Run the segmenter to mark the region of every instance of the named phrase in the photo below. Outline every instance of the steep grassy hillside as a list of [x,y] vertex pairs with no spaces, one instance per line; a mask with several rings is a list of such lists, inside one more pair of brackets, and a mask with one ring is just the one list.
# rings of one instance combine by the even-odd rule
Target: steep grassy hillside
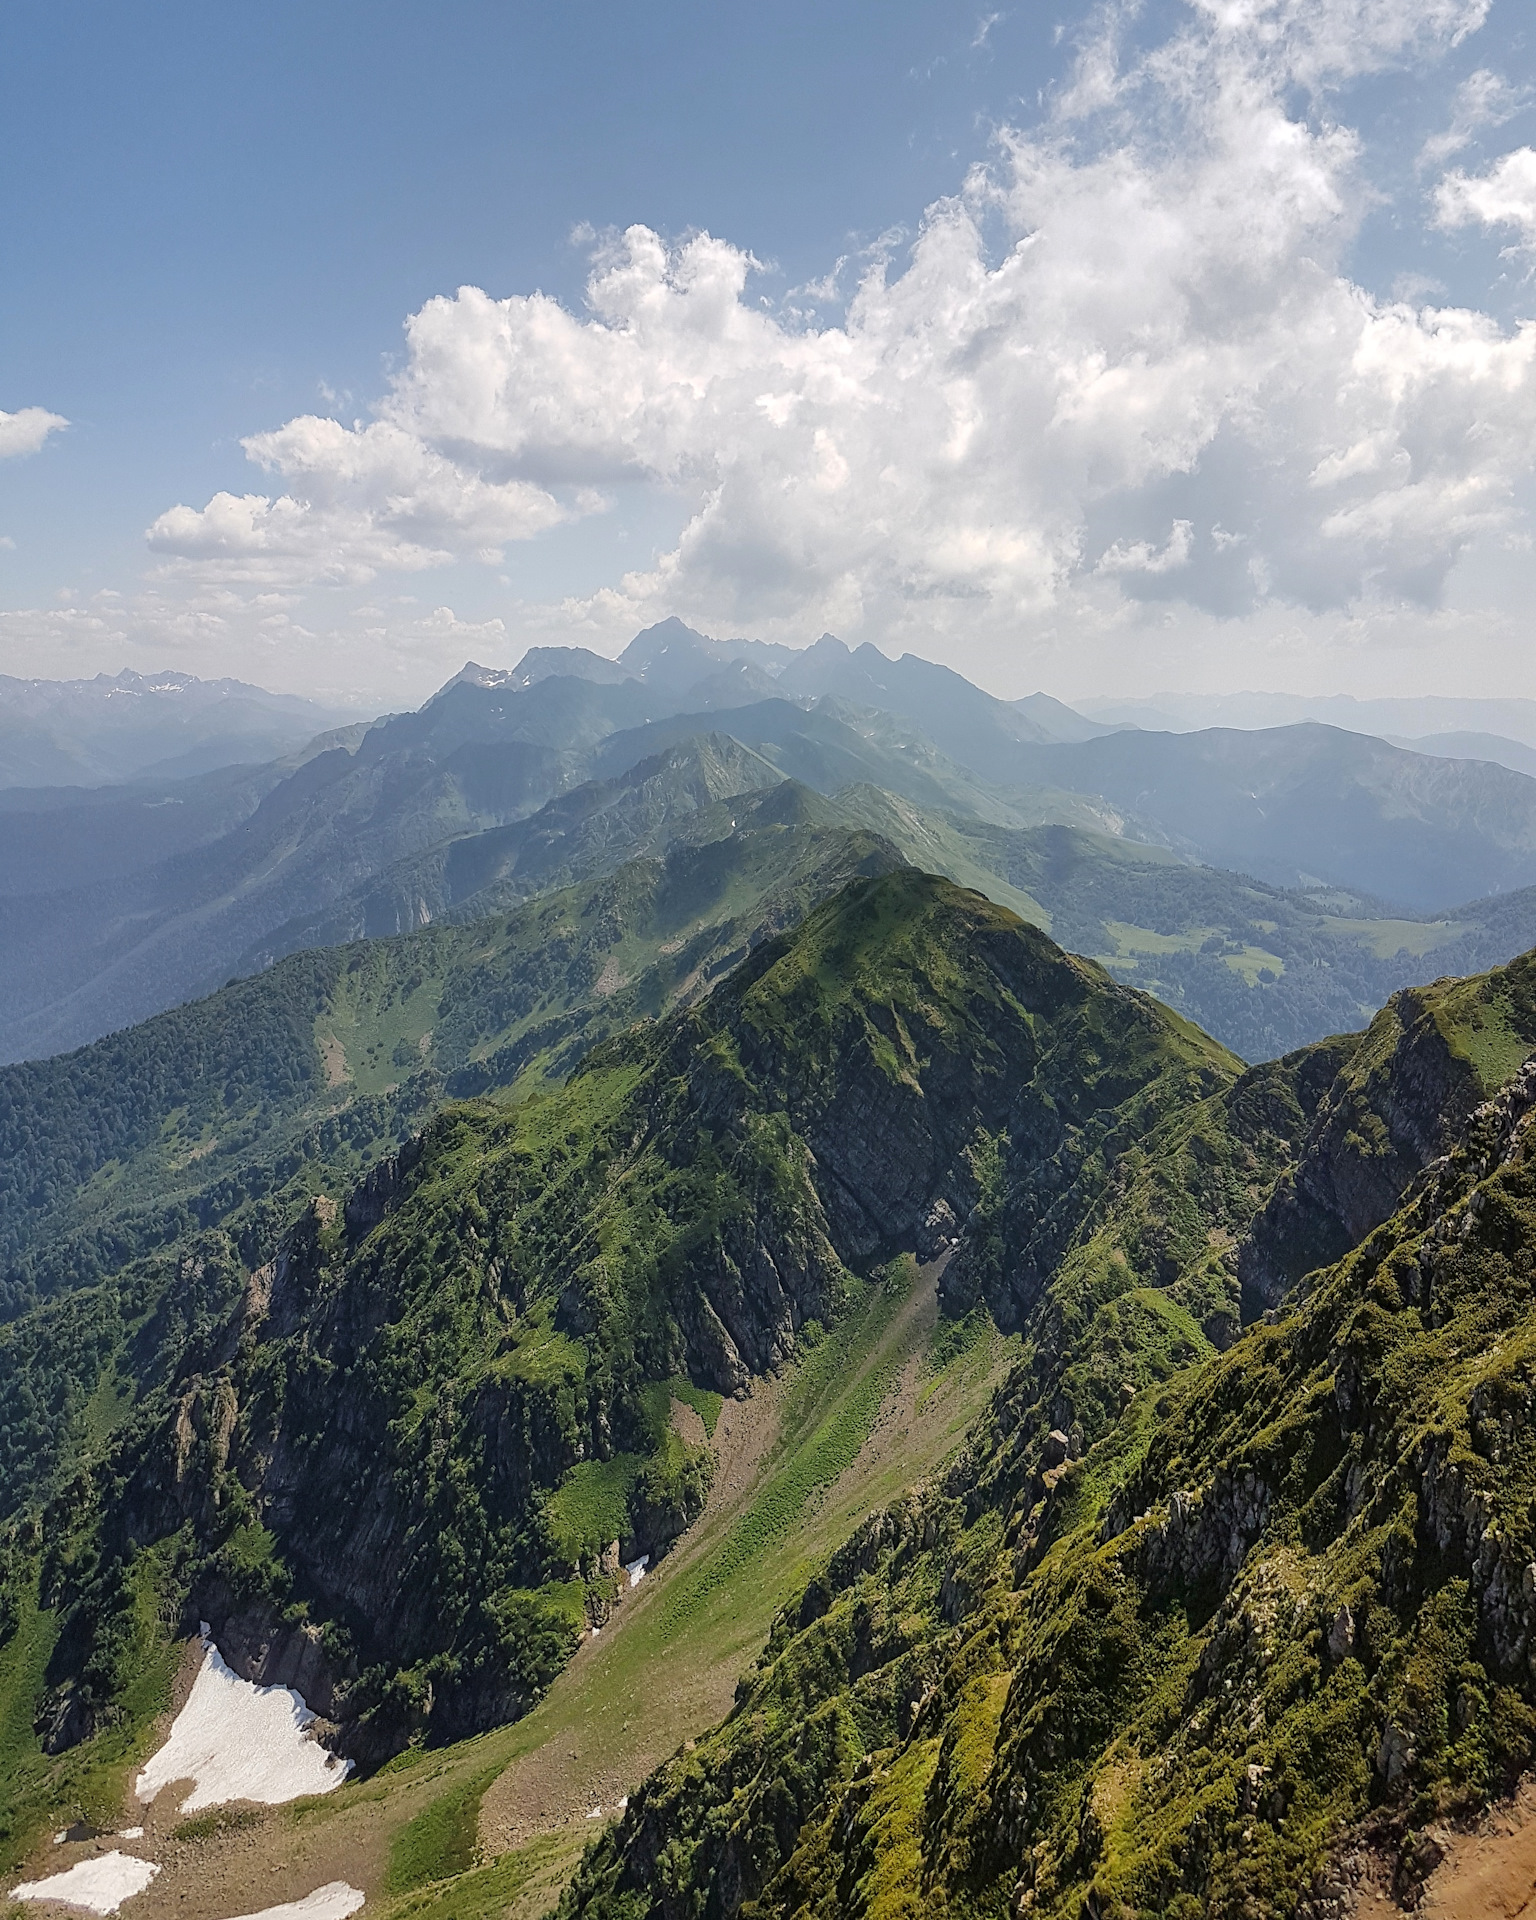
[[533,895],[598,877],[629,858],[663,855],[674,839],[724,838],[731,830],[730,803],[739,796],[758,795],[780,779],[771,763],[726,735],[706,732],[627,768],[613,779],[585,782],[555,797],[523,820],[452,838],[387,868],[352,895],[277,929],[240,958],[240,971],[254,970],[291,951],[407,931],[445,918],[470,919],[508,908]]
[[[51,840],[61,848],[50,869],[35,863],[0,929],[0,1056],[13,1059],[59,1051],[213,989],[273,930],[351,894],[372,875],[460,833],[526,817],[556,793],[587,778],[589,757],[606,734],[648,718],[657,705],[636,682],[605,688],[564,678],[519,693],[454,685],[423,709],[315,742],[317,748],[252,773],[222,804],[217,834],[203,831],[201,799],[211,784],[222,794],[234,775],[227,773],[147,796],[123,789],[113,805],[91,807],[91,833],[59,843],[56,799],[44,793],[37,818],[8,808],[10,835],[26,845]],[[156,840],[153,813],[188,823],[160,830],[167,850],[129,872],[101,857],[123,832],[145,848]]]
[[1221,868],[1192,864],[1164,849],[1066,824],[1021,827],[921,809],[884,790],[855,785],[831,800],[837,818],[887,837],[915,864],[978,888],[1046,928],[1068,950],[1091,955],[1119,979],[1157,995],[1250,1061],[1271,1058],[1367,1021],[1395,990],[1435,976],[1472,974],[1506,962],[1536,943],[1536,888],[1475,900],[1433,918],[1407,918],[1377,901],[1332,889],[1287,890]]
[[[453,1107],[355,1190],[343,1213],[317,1199],[268,1266],[248,1272],[227,1233],[212,1231],[21,1319],[0,1345],[11,1382],[5,1463],[14,1619],[43,1621],[29,1710],[58,1754],[80,1753],[107,1739],[149,1654],[136,1621],[206,1618],[254,1672],[294,1669],[345,1749],[376,1762],[423,1728],[440,1740],[515,1716],[545,1687],[612,1588],[612,1546],[659,1553],[699,1512],[709,1483],[707,1456],[668,1427],[670,1397],[692,1386],[732,1393],[861,1310],[893,1252],[944,1252],[960,1219],[987,1212],[1000,1163],[1036,1197],[1031,1218],[1005,1222],[1007,1243],[1043,1263],[1113,1153],[1233,1079],[1230,1057],[1185,1024],[971,892],[907,870],[849,885],[790,934],[766,942],[708,998],[599,1046],[562,1090],[514,1105]],[[1182,1307],[1179,1338],[1203,1339]]]
[[[731,801],[736,831],[699,841],[487,921],[283,963],[237,995],[324,960],[338,968],[296,1012],[283,994],[114,1066],[141,1106],[116,1115],[110,1054],[48,1109],[95,1172],[85,1201],[60,1182],[51,1234],[23,1250],[27,1275],[71,1280],[0,1331],[0,1856],[16,1860],[67,1810],[114,1820],[191,1624],[205,1618],[241,1672],[295,1681],[368,1778],[319,1813],[260,1816],[260,1845],[327,1861],[326,1821],[371,1860],[369,1892],[447,1916],[563,1877],[572,1840],[518,1811],[544,1797],[571,1821],[595,1768],[609,1803],[687,1732],[571,1882],[567,1915],[852,1914],[1295,1913],[1302,1889],[1330,1900],[1345,1839],[1412,1877],[1430,1814],[1477,1803],[1527,1760],[1536,1720],[1528,1672],[1525,1318],[1527,1058],[1536,1046],[1536,961],[1397,994],[1366,1029],[1246,1070],[1215,1041],[976,892],[898,865],[889,839],[825,825],[824,803],[789,783]],[[743,1481],[708,1433],[746,1406],[779,1421]],[[418,1114],[465,1090],[355,1179],[347,1169],[408,1114],[400,1069],[417,1064]],[[245,1091],[288,1034],[305,1037],[310,1068],[249,1107]],[[259,1196],[243,1164],[228,1112],[291,1155]],[[1004,1344],[1017,1357],[963,1450],[941,1464]],[[605,1730],[603,1707],[671,1688],[665,1713]],[[12,1157],[46,1171],[35,1109],[22,1109]],[[619,1606],[619,1560],[643,1552],[662,1570]],[[767,1643],[716,1731],[728,1655],[751,1659]],[[948,1381],[948,1412],[924,1425],[924,1394]],[[176,1843],[229,1853],[217,1823]],[[477,1868],[476,1833],[515,1852]]]
[[[1387,1012],[1363,1040],[1256,1070],[1150,1133],[1042,1288],[1020,1362],[954,1467],[862,1528],[783,1612],[729,1719],[660,1769],[588,1858],[561,1906],[561,1916],[879,1916],[1342,1915],[1355,1884],[1375,1874],[1406,1901],[1441,1854],[1425,1827],[1500,1792],[1536,1756],[1536,1686],[1531,1682],[1535,1324],[1528,1281],[1536,1243],[1536,1066],[1536,962],[1447,988]],[[1263,1238],[1264,1213],[1241,1225],[1254,1181],[1240,1151],[1295,1127],[1313,1083],[1301,1157],[1377,1161],[1376,1221],[1355,1222],[1361,1239],[1215,1356],[1176,1313],[1235,1229]]]

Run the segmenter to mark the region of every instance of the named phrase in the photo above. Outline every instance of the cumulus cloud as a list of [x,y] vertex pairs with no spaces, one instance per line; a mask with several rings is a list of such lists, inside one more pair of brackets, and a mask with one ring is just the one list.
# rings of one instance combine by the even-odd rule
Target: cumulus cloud
[[1458,172],[1448,175],[1437,187],[1435,201],[1438,223],[1447,230],[1470,225],[1514,228],[1521,237],[1516,246],[1522,250],[1536,247],[1536,149],[1526,146],[1505,154],[1485,173],[1477,177]]
[[274,431],[253,435],[242,443],[250,459],[297,489],[278,496],[219,493],[201,510],[179,504],[158,517],[146,534],[151,548],[209,576],[245,582],[363,582],[383,569],[414,570],[441,564],[466,551],[489,562],[500,561],[503,543],[540,533],[566,517],[566,509],[545,489],[517,479],[491,480],[386,419],[347,428],[332,418],[302,415]]
[[[430,301],[408,321],[406,361],[366,427],[304,417],[246,446],[288,489],[171,510],[150,531],[157,550],[216,576],[344,579],[481,554],[602,506],[605,490],[635,479],[671,491],[686,519],[675,548],[560,615],[606,629],[674,610],[707,624],[793,632],[1004,627],[1058,610],[1073,594],[1180,600],[1226,617],[1274,600],[1319,610],[1401,600],[1431,605],[1468,541],[1508,522],[1536,440],[1536,328],[1505,330],[1481,311],[1378,299],[1350,279],[1346,260],[1369,195],[1359,137],[1332,115],[1330,88],[1366,72],[1432,58],[1481,25],[1487,0],[1196,0],[1177,33],[1149,51],[1122,45],[1111,15],[1039,127],[1000,134],[993,159],[927,212],[908,255],[868,260],[837,325],[761,301],[751,253],[709,233],[669,242],[641,225],[597,243],[581,313],[539,294],[497,299],[473,287]],[[1444,182],[1438,217],[1513,220],[1522,178],[1511,155],[1483,181]]]
[[27,407],[14,413],[0,412],[0,459],[28,456],[40,450],[50,435],[67,427],[70,423],[64,417],[39,407]]

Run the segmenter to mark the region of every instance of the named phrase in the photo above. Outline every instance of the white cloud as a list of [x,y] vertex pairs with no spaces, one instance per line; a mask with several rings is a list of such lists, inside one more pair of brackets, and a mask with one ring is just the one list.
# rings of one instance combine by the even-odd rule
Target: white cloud
[[1421,165],[1440,165],[1467,146],[1481,130],[1505,124],[1530,102],[1530,88],[1512,85],[1507,78],[1488,69],[1478,69],[1460,84],[1454,98],[1450,123],[1444,131],[1426,141],[1420,156]]
[[50,434],[69,426],[68,419],[40,407],[28,407],[11,414],[0,410],[0,459],[22,457],[33,454],[42,448]]
[[499,561],[503,542],[531,537],[566,518],[566,510],[546,490],[516,479],[490,481],[387,420],[349,428],[332,419],[307,415],[242,442],[251,460],[300,490],[278,496],[220,493],[202,510],[179,505],[160,515],[146,534],[151,548],[205,577],[254,582],[365,582],[381,570],[413,570],[439,565],[466,551],[489,561]]
[[[1100,573],[1143,573],[1153,575],[1170,573],[1187,565],[1193,548],[1193,524],[1188,520],[1178,520],[1173,523],[1168,540],[1162,548],[1155,548],[1146,540],[1133,543],[1118,542],[1101,556],[1095,570]],[[1236,537],[1217,526],[1212,526],[1212,539],[1219,547],[1230,545]]]
[[1519,245],[1522,249],[1536,246],[1536,149],[1526,146],[1505,154],[1485,173],[1476,177],[1459,172],[1448,175],[1437,187],[1435,201],[1437,222],[1448,230],[1470,225],[1515,228],[1521,237]]
[[[1536,328],[1503,329],[1483,312],[1378,299],[1351,281],[1345,262],[1370,194],[1359,137],[1333,116],[1328,88],[1365,72],[1430,59],[1482,24],[1486,0],[1197,0],[1177,34],[1149,52],[1124,51],[1111,16],[1040,128],[1001,135],[993,161],[927,212],[907,258],[868,260],[839,325],[812,325],[793,304],[776,311],[754,296],[752,254],[708,233],[670,244],[642,225],[597,243],[582,313],[539,293],[498,299],[470,286],[429,302],[407,322],[407,360],[367,426],[304,417],[245,444],[288,489],[172,509],[150,531],[155,549],[208,580],[347,580],[479,555],[603,506],[603,489],[638,480],[671,492],[686,515],[681,538],[652,564],[550,613],[555,623],[613,636],[670,610],[723,630],[1002,634],[1079,609],[1175,598],[1225,617],[1274,601],[1319,611],[1405,601],[1430,606],[1469,541],[1510,525],[1536,441]],[[1482,181],[1446,181],[1439,217],[1514,220],[1520,185],[1510,156]],[[1487,86],[1462,117],[1494,111]]]

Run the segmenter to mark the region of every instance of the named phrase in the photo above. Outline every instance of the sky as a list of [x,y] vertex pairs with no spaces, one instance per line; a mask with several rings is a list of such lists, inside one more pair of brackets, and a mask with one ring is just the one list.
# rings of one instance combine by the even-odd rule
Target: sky
[[807,643],[823,632],[946,661],[1003,695],[1238,691],[1536,695],[1536,48],[1513,0],[1234,0],[968,9],[921,0],[777,0],[777,5],[377,0],[235,6],[12,0],[0,18],[0,672],[54,677],[173,666],[369,706],[414,704],[468,659],[510,666],[529,644],[573,643],[616,654],[637,629],[674,612],[705,632]]

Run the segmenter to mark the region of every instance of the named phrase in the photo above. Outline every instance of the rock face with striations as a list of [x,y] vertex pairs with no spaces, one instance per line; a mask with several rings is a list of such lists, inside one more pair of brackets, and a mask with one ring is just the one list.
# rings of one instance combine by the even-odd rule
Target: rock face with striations
[[1496,974],[1399,992],[1353,1042],[1328,1042],[1292,1057],[1314,1072],[1337,1064],[1337,1071],[1321,1099],[1295,1167],[1283,1178],[1246,1235],[1238,1257],[1246,1317],[1277,1306],[1301,1275],[1339,1259],[1393,1212],[1414,1178],[1440,1153],[1483,1099],[1536,1041],[1536,961],[1527,955]]

